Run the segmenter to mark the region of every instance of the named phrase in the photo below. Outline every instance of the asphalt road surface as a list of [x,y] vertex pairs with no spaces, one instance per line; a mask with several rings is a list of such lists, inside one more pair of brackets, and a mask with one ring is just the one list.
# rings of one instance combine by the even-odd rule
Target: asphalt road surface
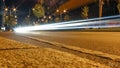
[[96,51],[100,51],[106,53],[112,54],[120,56],[120,32],[72,32],[66,31],[68,32],[36,32],[33,34],[27,34],[25,35],[29,36],[42,39],[50,41],[59,42],[57,43],[62,43],[69,46],[70,44],[70,46],[74,46],[87,49]]
[[[47,44],[43,42],[39,42],[35,40],[27,38],[29,36],[30,37],[40,39],[46,40],[51,42],[51,41],[64,44],[64,45],[78,47],[76,48],[81,48],[94,51],[98,51],[104,53],[112,55],[120,56],[120,32],[87,32],[71,31],[50,31],[52,32],[48,31],[39,31],[37,32],[33,32],[22,34],[7,32],[0,32],[0,36],[1,36],[11,39],[22,42],[31,44],[40,45],[40,46],[42,45],[46,47],[54,48],[59,50],[64,51],[75,54],[81,57],[96,61],[97,62],[108,65],[112,67],[118,68],[120,65],[120,61],[118,62],[104,58],[105,57],[99,57],[97,56],[84,53],[81,53],[77,51],[77,53],[75,50],[75,52],[71,50],[65,50],[63,47],[63,49],[58,47],[54,47],[49,44]],[[27,36],[27,37],[25,37],[23,36]]]
[[68,45],[73,46],[74,46],[78,47],[92,50],[96,51],[100,51],[106,53],[112,54],[120,56],[120,32],[84,32],[72,31],[74,32],[69,31],[63,32],[65,31],[61,32],[55,31],[51,32],[47,32],[43,31],[45,32],[41,31],[43,32],[34,32],[23,34],[11,33],[7,32],[3,33],[0,33],[0,35],[5,37],[14,39],[20,41],[22,39],[27,39],[23,41],[26,42],[28,42],[28,39],[16,36],[18,35],[22,35],[20,36],[24,35],[36,38],[45,40],[50,41],[52,41],[64,44],[70,46]]

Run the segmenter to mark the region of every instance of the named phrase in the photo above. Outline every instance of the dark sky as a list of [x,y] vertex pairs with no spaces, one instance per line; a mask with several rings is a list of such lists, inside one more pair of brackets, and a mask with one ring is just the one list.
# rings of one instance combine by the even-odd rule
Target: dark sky
[[33,9],[31,8],[34,7],[35,3],[37,3],[37,0],[6,0],[5,3],[7,7],[11,8],[16,7],[17,9],[18,21],[21,22],[25,17],[26,16],[29,14],[29,9]]
[[19,6],[29,7],[30,5],[30,7],[34,5],[33,4],[37,2],[37,0],[5,0],[6,5],[9,6],[13,5],[18,7]]

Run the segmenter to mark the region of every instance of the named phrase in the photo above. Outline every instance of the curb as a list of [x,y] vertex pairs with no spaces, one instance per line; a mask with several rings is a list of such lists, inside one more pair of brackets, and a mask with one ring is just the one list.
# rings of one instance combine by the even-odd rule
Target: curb
[[[120,56],[117,56],[117,55],[111,55],[112,54],[104,53],[99,51],[88,50],[89,49],[79,48],[79,47],[71,46],[69,45],[68,47],[67,45],[56,42],[53,42],[53,41],[47,41],[48,40],[38,39],[38,38],[30,37],[30,36],[24,36],[24,37],[27,37],[27,38],[33,39],[33,40],[40,41],[41,42],[57,46],[59,47],[66,48],[71,50],[74,50],[74,51],[79,51],[79,52],[82,52],[87,54],[95,55],[95,56],[102,57],[102,58],[107,58],[107,59],[110,59],[113,60],[113,61],[118,62],[120,63]],[[23,36],[23,35],[22,35]]]

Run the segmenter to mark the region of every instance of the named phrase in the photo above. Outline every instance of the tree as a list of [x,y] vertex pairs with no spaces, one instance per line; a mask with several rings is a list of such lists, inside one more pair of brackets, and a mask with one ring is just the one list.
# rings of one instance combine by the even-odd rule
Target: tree
[[7,15],[9,16],[5,16],[5,24],[6,24],[13,27],[14,26],[17,24],[16,21],[15,17],[12,15]]
[[117,7],[120,15],[120,0],[118,0],[118,4]]
[[45,13],[44,9],[42,5],[38,3],[38,5],[37,3],[33,9],[33,14],[38,18],[42,17],[46,14]]
[[4,17],[5,19],[5,21],[4,26],[5,26],[7,31],[11,30],[15,25],[17,25],[16,19],[13,15],[9,15]]
[[68,21],[70,19],[69,15],[65,15],[64,18],[65,21]]
[[56,21],[54,22],[60,22],[60,18],[58,17],[57,16],[54,20]]
[[81,14],[82,18],[88,18],[89,7],[88,6],[84,6],[86,7],[83,7],[82,12],[82,16]]

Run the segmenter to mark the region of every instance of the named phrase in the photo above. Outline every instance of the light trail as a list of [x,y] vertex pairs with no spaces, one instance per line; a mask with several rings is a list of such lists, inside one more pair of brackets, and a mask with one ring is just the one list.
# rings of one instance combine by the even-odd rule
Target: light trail
[[99,20],[108,19],[120,18],[120,15],[114,15],[116,16],[111,16],[98,18],[87,19],[83,20],[78,20],[65,22],[54,23],[52,24],[46,24],[49,25],[56,25],[67,24],[79,22],[79,23],[82,22],[86,22]]
[[[39,30],[55,30],[58,29],[56,30],[61,29],[65,28],[65,29],[69,27],[73,27],[78,26],[80,27],[81,25],[81,27],[86,25],[95,24],[97,23],[98,25],[98,21],[93,21],[95,22],[89,22],[79,23],[65,24],[52,26],[51,25],[47,25],[35,26],[30,27],[16,28],[15,31],[18,32],[22,32],[22,33],[30,31]],[[103,22],[104,22],[106,21],[103,21],[99,22],[99,24]]]
[[[66,22],[57,23],[44,25],[37,26],[25,27],[21,27],[13,29],[15,30],[15,32],[23,33],[36,30],[59,30],[70,29],[74,29],[89,28],[105,28],[116,27],[120,27],[120,18],[118,19],[104,20],[98,20],[98,18],[95,18],[99,21],[90,21],[92,20],[96,20],[94,19],[89,19],[89,22],[87,18],[86,22],[84,22],[85,20],[76,21]],[[117,24],[115,25],[109,25],[110,22],[111,23],[112,22],[117,22]],[[117,16],[105,17],[103,18],[112,18],[113,17],[114,18],[119,16],[118,14]],[[102,24],[108,24],[108,25],[100,25]],[[94,26],[95,25],[97,26]]]

